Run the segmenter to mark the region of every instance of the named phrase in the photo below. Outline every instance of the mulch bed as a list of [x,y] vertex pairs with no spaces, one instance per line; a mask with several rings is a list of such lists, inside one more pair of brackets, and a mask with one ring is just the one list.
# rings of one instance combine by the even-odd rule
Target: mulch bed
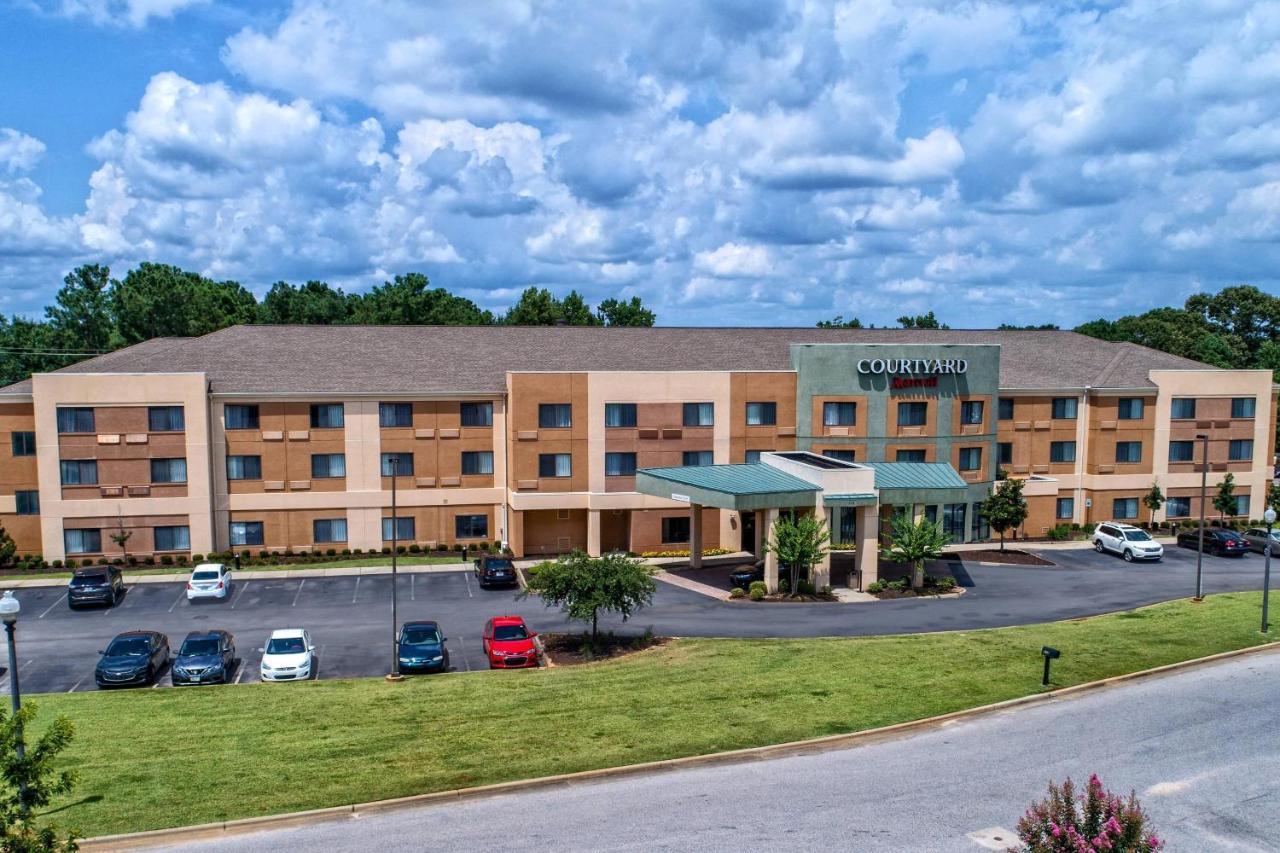
[[794,596],[775,593],[767,596],[759,602],[752,601],[749,596],[745,595],[737,599],[730,599],[730,601],[746,602],[753,604],[775,602],[781,603],[834,602],[840,600],[833,594],[823,595],[819,593],[811,594],[799,594]]
[[574,666],[622,657],[644,650],[665,645],[672,638],[648,636],[618,636],[611,634],[601,634],[598,638],[597,649],[593,652],[587,651],[588,634],[542,634],[542,638],[545,650],[556,666]]
[[1050,566],[1055,564],[1038,556],[1017,549],[1007,549],[1002,552],[997,549],[969,550],[953,552],[944,555],[944,559],[958,560],[964,562],[987,562],[1020,565]]

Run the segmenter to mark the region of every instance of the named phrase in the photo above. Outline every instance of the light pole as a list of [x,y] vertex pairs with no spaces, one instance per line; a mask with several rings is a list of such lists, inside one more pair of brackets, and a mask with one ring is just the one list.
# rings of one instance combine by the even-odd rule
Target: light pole
[[1207,475],[1209,466],[1208,455],[1208,434],[1197,434],[1196,439],[1202,442],[1202,473],[1200,493],[1200,507],[1196,575],[1196,593],[1193,600],[1198,602],[1203,600],[1203,588],[1202,563],[1204,547],[1205,515],[1207,496]]
[[391,456],[387,458],[390,467],[391,487],[391,539],[392,543],[391,550],[392,603],[391,616],[392,660],[391,671],[386,677],[387,681],[395,682],[403,680],[404,676],[399,672],[398,641],[398,581],[397,566],[398,538],[397,505],[397,484],[399,460],[397,456]]
[[[21,702],[16,650],[15,629],[21,605],[11,590],[6,590],[0,600],[0,619],[4,623],[7,636],[10,683],[12,702],[12,709],[15,720],[15,750],[18,761],[23,761],[25,757],[25,748],[21,723],[17,720]],[[27,800],[25,783],[20,783],[19,790],[20,813],[25,816],[29,810]]]
[[1277,516],[1275,509],[1269,506],[1264,512],[1263,518],[1267,525],[1267,536],[1264,560],[1264,579],[1262,607],[1261,633],[1265,634],[1269,631],[1268,616],[1270,569],[1272,546],[1272,529]]

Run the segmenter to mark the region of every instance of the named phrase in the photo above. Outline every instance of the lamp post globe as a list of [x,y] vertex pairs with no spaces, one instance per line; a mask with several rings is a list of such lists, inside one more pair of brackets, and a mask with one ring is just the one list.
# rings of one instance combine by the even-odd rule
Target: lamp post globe
[[1263,520],[1269,525],[1273,525],[1277,517],[1276,511],[1273,508],[1269,507],[1264,511]]
[[14,595],[13,590],[6,590],[0,600],[0,620],[6,625],[13,625],[17,621],[20,610],[20,602]]

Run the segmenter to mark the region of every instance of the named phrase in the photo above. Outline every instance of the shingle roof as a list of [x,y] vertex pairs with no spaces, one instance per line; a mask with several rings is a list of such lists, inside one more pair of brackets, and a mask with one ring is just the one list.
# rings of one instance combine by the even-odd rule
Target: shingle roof
[[[1131,344],[1107,342],[1066,331],[1041,331],[772,328],[441,327],[399,326],[235,326],[197,338],[161,338],[63,368],[61,372],[205,372],[215,393],[490,393],[504,391],[507,371],[560,371],[789,370],[792,343],[926,343],[999,344],[1002,348],[1000,386],[1006,388],[1149,387],[1148,371],[1155,369],[1212,369],[1207,365]],[[2,389],[6,393],[30,393],[29,382]]]

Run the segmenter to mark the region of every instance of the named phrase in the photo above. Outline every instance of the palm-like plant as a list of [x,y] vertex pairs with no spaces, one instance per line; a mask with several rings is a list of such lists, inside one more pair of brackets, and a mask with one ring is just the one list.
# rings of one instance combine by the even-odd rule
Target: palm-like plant
[[924,565],[927,560],[939,558],[945,547],[952,539],[942,531],[940,525],[925,518],[913,523],[906,515],[895,515],[892,524],[892,537],[890,546],[885,553],[885,558],[895,562],[912,564],[912,589],[921,589],[924,585]]

